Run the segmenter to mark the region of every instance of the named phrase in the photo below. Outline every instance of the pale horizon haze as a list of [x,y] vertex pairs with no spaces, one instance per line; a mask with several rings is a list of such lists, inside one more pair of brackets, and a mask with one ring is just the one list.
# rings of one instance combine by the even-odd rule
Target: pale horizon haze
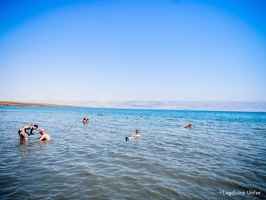
[[0,0],[0,101],[45,101],[49,102],[68,101],[163,101],[194,100],[252,102],[266,102],[266,2],[262,0],[236,0],[232,1],[190,0],[133,0],[126,1],[110,0],[54,0],[41,1],[27,0],[23,1],[13,0]]

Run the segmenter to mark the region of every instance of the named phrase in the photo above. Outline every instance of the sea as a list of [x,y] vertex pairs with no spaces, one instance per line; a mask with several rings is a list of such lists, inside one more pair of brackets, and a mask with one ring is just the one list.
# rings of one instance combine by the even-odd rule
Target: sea
[[[171,199],[266,199],[266,112],[237,112],[215,111],[126,109],[89,108],[29,107],[8,107],[0,107],[0,199],[45,199],[49,200],[60,199],[97,199],[101,200],[108,199],[133,199],[162,200]],[[29,141],[21,143],[17,132],[22,126],[28,124],[36,124],[40,127],[36,130],[44,129],[51,137],[52,141],[38,141],[39,134],[29,136]],[[132,139],[126,142],[126,137],[132,135],[138,128],[140,132],[140,138]],[[180,128],[188,123],[193,123],[193,128]],[[89,118],[89,124],[82,124],[82,118]]]

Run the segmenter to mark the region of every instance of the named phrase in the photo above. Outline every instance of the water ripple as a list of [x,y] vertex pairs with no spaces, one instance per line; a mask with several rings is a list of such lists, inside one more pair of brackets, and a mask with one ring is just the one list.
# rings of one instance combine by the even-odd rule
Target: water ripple
[[[265,171],[266,161],[265,114],[261,113],[207,112],[193,111],[164,111],[142,110],[106,109],[34,108],[21,108],[2,108],[7,110],[1,115],[0,128],[1,133],[0,142],[0,194],[3,199],[159,199],[231,199],[220,191],[229,192],[235,191],[244,192],[254,189],[261,192],[261,196],[245,196],[245,198],[266,198],[266,175]],[[35,122],[37,119],[40,128],[44,128],[53,137],[51,142],[37,142],[38,135],[30,136],[28,142],[23,144],[19,143],[17,131],[24,123]],[[125,142],[125,137],[132,134],[138,127],[142,138]],[[194,125],[194,129],[183,129],[179,127],[192,120]],[[91,119],[89,125],[82,125],[81,120],[85,115]],[[207,120],[207,124],[203,125],[202,120]],[[244,196],[235,196],[238,200]],[[144,116],[144,120],[140,120],[140,116]],[[104,116],[97,116],[100,112]]]

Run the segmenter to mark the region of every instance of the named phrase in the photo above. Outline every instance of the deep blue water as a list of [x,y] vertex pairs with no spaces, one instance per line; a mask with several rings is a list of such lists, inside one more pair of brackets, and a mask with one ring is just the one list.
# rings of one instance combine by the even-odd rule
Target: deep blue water
[[[266,199],[266,113],[238,112],[191,111],[155,110],[110,109],[74,108],[25,107],[0,107],[0,199]],[[25,124],[39,124],[39,129],[43,128],[53,139],[48,142],[37,142],[39,135],[33,135],[29,137],[29,141],[21,144],[17,132]],[[136,129],[140,130],[141,138],[125,141],[125,137],[131,135]],[[194,124],[192,129],[179,128],[191,122]],[[85,125],[81,122],[84,117],[90,118],[90,123]],[[201,124],[205,120],[207,124]],[[143,121],[139,118],[143,116]]]

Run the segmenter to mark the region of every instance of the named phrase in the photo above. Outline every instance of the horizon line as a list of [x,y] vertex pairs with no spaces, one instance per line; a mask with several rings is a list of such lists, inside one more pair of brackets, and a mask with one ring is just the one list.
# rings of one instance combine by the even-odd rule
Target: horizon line
[[40,101],[36,102],[22,101],[4,101],[0,100],[0,106],[28,106],[51,107],[72,107],[95,108],[106,108],[129,109],[149,109],[172,110],[184,110],[219,111],[235,111],[258,112],[266,112],[266,102],[230,101],[225,101],[203,100],[190,100],[160,101],[156,100],[150,101],[138,101],[134,100],[130,101],[105,101],[103,100],[99,101],[95,100],[87,101],[86,100],[77,102],[73,102],[63,103],[63,101],[55,103]]

